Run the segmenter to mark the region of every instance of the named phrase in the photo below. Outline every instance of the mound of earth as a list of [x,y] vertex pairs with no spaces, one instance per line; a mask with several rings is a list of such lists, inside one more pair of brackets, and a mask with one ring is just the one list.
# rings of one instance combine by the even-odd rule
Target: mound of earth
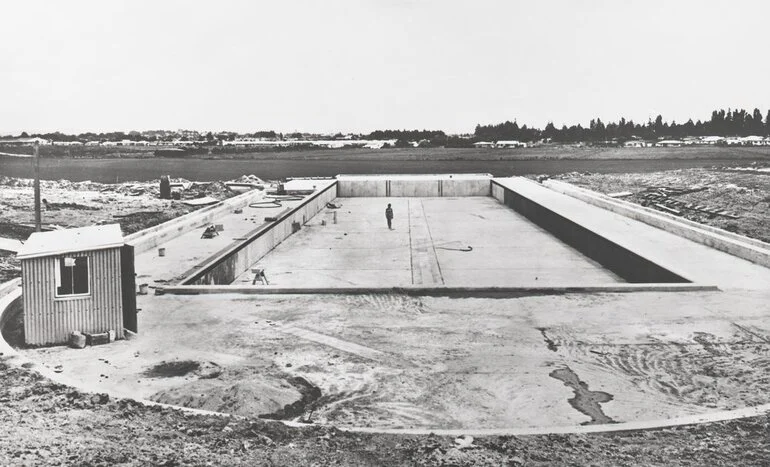
[[285,380],[260,377],[251,379],[236,380],[231,384],[225,385],[212,379],[198,378],[172,388],[158,392],[149,398],[153,401],[180,406],[252,417],[276,413],[283,410],[285,406],[290,405],[301,399],[302,395],[297,388]]

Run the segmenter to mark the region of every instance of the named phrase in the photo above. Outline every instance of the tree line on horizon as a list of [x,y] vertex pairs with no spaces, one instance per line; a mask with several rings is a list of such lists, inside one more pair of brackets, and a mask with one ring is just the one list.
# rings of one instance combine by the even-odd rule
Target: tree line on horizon
[[[592,119],[586,128],[580,124],[558,128],[550,121],[543,129],[518,124],[517,120],[487,125],[477,124],[472,135],[447,135],[443,130],[378,130],[357,137],[372,140],[396,140],[395,147],[412,147],[412,142],[417,142],[421,146],[462,148],[473,147],[473,143],[480,141],[495,141],[516,140],[524,142],[531,142],[544,140],[559,143],[594,142],[614,141],[620,144],[631,139],[656,140],[662,138],[675,138],[705,136],[770,136],[770,109],[763,119],[760,109],[756,108],[751,113],[743,109],[714,110],[709,120],[695,122],[691,119],[684,123],[664,121],[661,115],[644,123],[639,123],[623,118],[616,122],[605,123],[600,118]],[[119,141],[123,139],[136,140],[143,139],[156,140],[170,140],[176,131],[158,131],[148,138],[145,132],[131,131],[132,132],[85,133],[70,135],[59,132],[36,134],[21,133],[21,137],[37,136],[55,141],[88,140],[110,140]],[[302,133],[283,134],[270,130],[240,135],[234,132],[200,133],[201,139],[213,144],[219,139],[232,140],[240,136],[279,139],[304,137]],[[339,133],[334,138],[345,136]]]
[[544,129],[530,128],[525,125],[519,126],[516,121],[489,125],[477,125],[474,132],[474,137],[479,140],[487,140],[498,141],[502,140],[537,141],[545,139],[555,142],[571,143],[575,142],[626,141],[632,139],[654,140],[662,137],[675,139],[690,136],[718,136],[722,137],[739,136],[770,136],[770,109],[763,120],[761,111],[756,108],[751,113],[743,109],[713,110],[710,120],[693,122],[691,118],[686,123],[666,122],[661,115],[642,124],[622,118],[617,122],[604,123],[600,118],[592,119],[588,127],[584,127],[579,124],[568,127],[564,125],[559,129],[550,121]]

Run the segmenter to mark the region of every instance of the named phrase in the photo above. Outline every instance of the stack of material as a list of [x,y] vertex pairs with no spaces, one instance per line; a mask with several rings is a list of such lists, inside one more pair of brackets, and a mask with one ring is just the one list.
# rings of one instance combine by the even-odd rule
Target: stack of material
[[659,210],[678,215],[682,215],[682,210],[687,210],[699,212],[711,216],[720,216],[735,219],[739,218],[735,214],[727,211],[720,208],[703,205],[697,205],[693,203],[686,203],[671,197],[702,191],[708,189],[708,187],[695,187],[687,189],[683,189],[671,187],[652,187],[639,194],[644,199],[642,206],[650,206]]

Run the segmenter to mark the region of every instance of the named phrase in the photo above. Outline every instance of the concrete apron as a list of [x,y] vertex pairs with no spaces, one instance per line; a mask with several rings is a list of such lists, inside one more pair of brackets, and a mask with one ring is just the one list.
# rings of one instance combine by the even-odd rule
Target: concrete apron
[[[532,428],[513,427],[509,428],[478,428],[456,429],[429,428],[415,429],[379,429],[367,427],[336,427],[342,431],[372,433],[412,435],[426,435],[431,433],[441,436],[471,435],[475,436],[528,435],[613,432],[636,430],[645,430],[731,420],[762,415],[770,412],[770,403],[757,406],[739,409],[665,419],[629,422],[600,425],[559,426]],[[111,398],[132,400],[148,406],[155,406],[179,410],[187,413],[240,419],[247,418],[230,414],[159,403],[150,400],[133,398],[130,394],[114,391],[103,391],[96,387],[74,381],[23,355],[9,345],[4,339],[0,337],[0,353],[6,362],[15,367],[29,369],[48,379],[74,388],[82,392],[92,394],[107,393]],[[21,297],[21,289],[15,288],[0,298],[0,321],[4,321],[5,315],[14,301]],[[309,424],[292,421],[272,421],[294,427],[305,427]]]
[[[422,435],[457,436],[461,435],[484,436],[518,436],[531,435],[596,433],[659,429],[672,427],[731,420],[762,415],[770,413],[770,403],[757,406],[739,409],[665,419],[597,425],[557,426],[533,428],[514,427],[510,428],[478,428],[456,429],[429,428],[415,429],[381,429],[366,427],[344,427],[330,425],[342,431],[352,432],[406,435]],[[71,380],[36,362],[22,355],[9,345],[4,339],[0,337],[0,353],[6,362],[18,368],[29,369],[52,381],[69,386],[87,394],[106,394],[115,399],[132,400],[148,406],[155,406],[178,410],[187,413],[199,415],[211,415],[225,418],[246,419],[246,417],[219,412],[196,409],[160,403],[144,399],[137,399],[128,394],[117,391],[106,391]],[[0,319],[12,303],[21,296],[21,290],[15,290],[0,299]],[[263,420],[267,422],[281,423],[293,427],[306,427],[314,425],[295,421]]]

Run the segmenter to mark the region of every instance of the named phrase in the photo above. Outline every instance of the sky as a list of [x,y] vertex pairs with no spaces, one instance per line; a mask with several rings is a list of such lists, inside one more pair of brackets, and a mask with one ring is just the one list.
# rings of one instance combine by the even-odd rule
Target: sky
[[614,122],[622,116],[643,123],[661,113],[666,120],[708,119],[716,108],[759,108],[765,116],[770,105],[770,33],[770,3],[766,0],[471,0],[292,0],[264,2],[252,0],[182,1],[43,1],[27,0],[0,4],[0,134],[59,131],[67,133],[167,129],[302,132],[367,132],[377,129],[440,129],[450,133],[471,133],[476,125],[508,120],[543,128],[547,122],[587,125],[592,117]]

